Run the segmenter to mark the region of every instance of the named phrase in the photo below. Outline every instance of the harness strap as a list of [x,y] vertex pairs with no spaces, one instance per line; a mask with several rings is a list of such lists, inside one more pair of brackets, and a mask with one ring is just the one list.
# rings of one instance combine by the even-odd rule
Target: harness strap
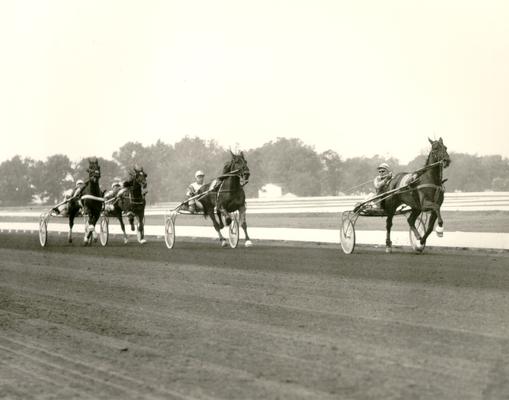
[[427,183],[429,184],[422,184],[417,186],[414,190],[417,190],[423,188],[433,188],[441,191],[445,191],[444,190],[443,186],[435,185],[436,184],[431,184]]
[[[219,195],[223,186],[224,182],[224,180],[221,180],[221,183],[217,191],[216,198],[216,208],[219,202]],[[224,190],[223,192],[225,192]]]

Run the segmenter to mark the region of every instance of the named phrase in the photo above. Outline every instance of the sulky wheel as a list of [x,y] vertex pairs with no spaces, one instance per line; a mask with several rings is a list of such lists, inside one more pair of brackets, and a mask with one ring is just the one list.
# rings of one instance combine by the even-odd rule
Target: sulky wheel
[[229,226],[229,239],[228,237],[229,243],[231,248],[236,248],[238,244],[239,240],[239,213],[240,212],[236,211],[235,212],[231,214],[232,218],[231,222]]
[[108,242],[109,236],[109,220],[107,216],[103,213],[100,217],[99,220],[99,225],[100,229],[99,232],[99,236],[100,242],[102,246],[106,246]]
[[[428,212],[421,212],[417,218],[415,222],[415,226],[421,237],[425,234],[429,217]],[[414,234],[411,228],[409,228],[409,236],[411,245],[414,251],[418,252],[422,252],[426,246],[421,244],[419,239],[418,241]]]
[[47,233],[47,219],[45,215],[42,215],[40,219],[39,226],[39,236],[40,246],[45,247],[47,243],[48,234]]
[[165,222],[165,229],[164,236],[166,245],[168,249],[172,249],[174,247],[175,243],[175,221],[173,217],[171,216],[167,216]]
[[340,240],[342,249],[345,254],[351,254],[354,250],[356,242],[354,222],[349,218],[343,218],[341,223],[340,232]]

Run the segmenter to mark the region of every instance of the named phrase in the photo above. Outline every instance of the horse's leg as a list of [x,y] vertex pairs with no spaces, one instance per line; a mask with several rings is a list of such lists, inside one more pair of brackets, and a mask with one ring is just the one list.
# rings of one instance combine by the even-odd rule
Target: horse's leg
[[443,227],[443,220],[441,216],[440,207],[440,206],[435,210],[438,220],[438,221],[436,229],[436,233],[438,237],[443,237],[444,228]]
[[392,242],[390,237],[391,229],[393,224],[393,220],[394,214],[388,214],[386,221],[386,250],[385,248],[386,253],[391,253],[392,251]]
[[96,212],[91,209],[89,213],[88,220],[88,226],[86,227],[86,231],[84,239],[84,245],[91,244],[92,239],[94,236],[94,232],[97,236],[97,234],[95,231],[95,226],[98,220],[99,216],[94,213]]
[[421,240],[421,236],[415,226],[415,222],[417,218],[421,212],[419,209],[412,209],[412,210],[410,214],[407,219],[410,228],[415,236],[416,240]]
[[134,213],[130,212],[128,215],[128,220],[130,224],[131,230],[131,231],[135,231],[134,221],[135,215],[134,217]]
[[248,247],[252,246],[252,242],[249,237],[247,230],[246,213],[246,206],[244,205],[239,208],[239,222],[245,234],[245,246]]
[[224,224],[222,220],[222,212],[218,207],[216,210],[216,214],[218,218],[218,221],[219,229],[223,229],[224,228]]
[[124,244],[127,244],[128,242],[128,237],[125,230],[125,226],[122,215],[122,210],[120,209],[115,209],[115,213],[117,218],[119,221],[120,226],[123,233],[123,238]]
[[424,234],[420,241],[421,245],[423,245],[424,246],[428,237],[431,233],[433,230],[435,222],[437,218],[437,211],[434,209],[431,213],[428,223],[428,225]]
[[74,209],[70,209],[69,212],[69,223],[68,242],[71,243],[72,243],[72,229],[74,225],[74,221],[76,214],[76,213]]
[[148,241],[145,239],[144,238],[144,210],[140,210],[142,211],[137,214],[138,222],[138,240],[140,244],[144,244]]
[[217,221],[215,217],[214,211],[212,211],[208,214],[213,223],[215,229],[218,234],[220,242],[222,247],[224,247],[227,245],[226,240],[222,235],[221,231],[221,227],[219,223]]

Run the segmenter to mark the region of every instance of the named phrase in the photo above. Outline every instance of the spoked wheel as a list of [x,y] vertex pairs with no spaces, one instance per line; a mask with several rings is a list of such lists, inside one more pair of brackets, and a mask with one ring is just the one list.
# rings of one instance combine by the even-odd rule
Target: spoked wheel
[[47,217],[43,214],[40,219],[39,226],[39,236],[40,246],[45,247],[47,243],[47,236],[48,238],[47,231]]
[[229,243],[231,248],[236,248],[238,244],[240,235],[239,232],[239,213],[240,212],[236,211],[235,212],[231,214],[232,219],[230,224],[229,227]]
[[[429,218],[429,214],[426,212],[421,212],[417,218],[415,222],[415,226],[421,237],[425,234]],[[424,250],[426,244],[422,245],[416,237],[414,233],[410,227],[409,229],[409,236],[411,244],[413,250],[420,253]]]
[[164,233],[165,243],[168,249],[172,249],[174,247],[175,243],[175,220],[172,216],[168,216],[166,217],[165,226],[165,231]]
[[109,220],[107,216],[103,213],[100,217],[99,220],[100,230],[99,234],[100,242],[102,246],[106,246],[108,242],[109,236]]
[[351,220],[350,215],[344,216],[342,218],[340,230],[340,240],[342,249],[345,254],[349,254],[353,253],[355,246],[356,242],[355,231],[354,222],[355,224],[355,219]]

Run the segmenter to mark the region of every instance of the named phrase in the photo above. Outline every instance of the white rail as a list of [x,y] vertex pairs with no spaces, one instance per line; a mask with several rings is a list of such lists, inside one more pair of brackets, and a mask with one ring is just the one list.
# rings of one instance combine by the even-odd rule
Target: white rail
[[[331,197],[309,197],[291,198],[263,199],[247,199],[248,212],[253,214],[270,213],[311,213],[322,212],[331,213],[340,212],[352,209],[356,204],[366,199],[366,196],[339,196]],[[446,193],[442,210],[447,211],[509,211],[509,192],[477,192],[473,193]],[[164,211],[175,207],[179,203],[160,203],[148,208],[148,215],[155,215],[164,214]]]
[[[357,203],[366,199],[362,196],[333,196],[329,197],[310,197],[266,199],[247,199],[248,214],[275,214],[298,213],[337,213],[352,209]],[[471,193],[446,193],[442,210],[447,211],[509,211],[509,192],[475,192]],[[18,216],[22,217],[33,216],[39,216],[42,209],[47,209],[48,206],[41,207],[11,208],[0,209],[0,216]],[[163,215],[177,206],[180,202],[168,202],[147,206],[146,215]]]

